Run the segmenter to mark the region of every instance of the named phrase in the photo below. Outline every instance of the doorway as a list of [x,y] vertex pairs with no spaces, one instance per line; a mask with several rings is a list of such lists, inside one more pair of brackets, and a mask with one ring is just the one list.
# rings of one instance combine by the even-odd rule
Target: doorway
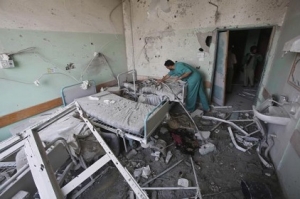
[[[219,31],[218,36],[217,51],[215,63],[216,63],[212,96],[212,100],[215,104],[223,106],[233,106],[239,109],[247,110],[251,109],[256,99],[258,89],[265,66],[267,54],[270,48],[270,42],[272,38],[272,34],[273,28],[261,28],[259,29],[229,30],[225,31]],[[248,83],[247,87],[244,87],[244,75],[245,77],[244,64],[246,63],[245,56],[249,53],[252,46],[256,46],[257,50],[257,54],[261,55],[262,59],[255,67],[253,80],[255,85],[250,86],[250,80],[248,77]]]

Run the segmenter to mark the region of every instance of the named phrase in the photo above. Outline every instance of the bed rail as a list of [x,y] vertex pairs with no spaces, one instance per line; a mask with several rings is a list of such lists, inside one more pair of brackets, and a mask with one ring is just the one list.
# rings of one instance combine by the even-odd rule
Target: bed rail
[[[124,87],[124,82],[133,82],[134,96],[136,101],[137,99],[137,92],[136,85],[137,75],[137,71],[134,69],[123,73],[121,73],[117,75],[118,87],[120,88]],[[130,75],[131,73],[131,77]]]
[[132,70],[118,74],[117,77],[118,85],[120,88],[124,86],[124,82],[131,82],[135,83],[135,82],[137,79],[137,71],[134,69]]
[[164,100],[158,105],[150,112],[149,112],[145,118],[144,123],[144,142],[147,143],[147,139],[155,130],[162,122],[165,118],[169,110],[169,102],[168,100]]
[[147,141],[149,137],[155,130],[163,121],[166,117],[167,113],[168,113],[170,104],[168,100],[164,100],[166,101],[163,101],[152,110],[148,113],[144,119],[144,133],[143,135],[139,135],[124,131],[120,129],[118,129],[99,120],[93,122],[93,124],[123,137],[123,136],[129,139],[135,140],[141,143],[147,144]]

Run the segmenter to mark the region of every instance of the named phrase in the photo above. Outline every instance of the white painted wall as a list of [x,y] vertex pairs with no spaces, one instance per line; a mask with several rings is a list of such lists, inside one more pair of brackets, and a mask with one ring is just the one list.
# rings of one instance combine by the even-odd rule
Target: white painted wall
[[216,11],[216,7],[210,4],[205,0],[169,0],[170,12],[164,12],[159,6],[154,10],[149,10],[150,0],[137,0],[133,1],[126,0],[123,7],[124,17],[128,67],[130,69],[135,65],[139,75],[152,76],[160,77],[166,73],[167,71],[163,65],[166,59],[171,59],[186,62],[194,66],[201,66],[200,70],[204,75],[206,81],[210,82],[212,77],[213,69],[213,63],[215,51],[215,43],[213,43],[207,52],[207,56],[205,60],[200,63],[197,57],[198,50],[201,46],[196,34],[207,33],[213,35],[219,29],[253,27],[276,25],[281,25],[284,17],[288,0],[260,0],[256,1],[242,0],[217,0],[212,2],[218,5],[218,14],[217,18],[215,17]]
[[117,6],[122,2],[119,0],[86,0],[84,1],[78,0],[10,0],[1,0],[0,3],[0,28],[13,29],[40,30],[49,31],[72,32],[83,32],[106,33],[118,34],[123,33],[122,6]]

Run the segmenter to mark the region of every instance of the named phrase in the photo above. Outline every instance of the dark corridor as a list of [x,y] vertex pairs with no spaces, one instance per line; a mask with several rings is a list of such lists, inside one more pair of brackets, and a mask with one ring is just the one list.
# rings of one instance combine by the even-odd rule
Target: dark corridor
[[[264,28],[262,29],[240,30],[229,31],[229,47],[234,49],[231,51],[235,54],[237,62],[234,66],[234,74],[232,82],[232,87],[233,93],[226,93],[226,105],[232,105],[242,101],[243,104],[242,109],[247,109],[251,107],[255,99],[256,94],[258,86],[262,77],[266,61],[266,57],[272,32],[272,28]],[[257,46],[257,53],[263,56],[263,61],[258,63],[255,70],[254,79],[255,88],[243,88],[243,81],[244,77],[243,68],[243,64],[245,55],[250,52],[250,46]]]

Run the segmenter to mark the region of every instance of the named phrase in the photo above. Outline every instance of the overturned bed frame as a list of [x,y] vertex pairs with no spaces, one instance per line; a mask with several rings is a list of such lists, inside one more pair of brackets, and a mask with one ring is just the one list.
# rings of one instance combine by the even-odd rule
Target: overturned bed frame
[[105,142],[99,133],[85,116],[81,108],[78,104],[73,103],[69,105],[74,111],[75,107],[80,114],[80,116],[84,121],[105,151],[107,153],[94,163],[81,173],[78,176],[62,187],[60,187],[46,153],[42,142],[39,136],[38,132],[42,129],[46,127],[51,124],[65,115],[64,113],[60,115],[55,114],[55,121],[50,118],[46,121],[40,123],[33,128],[26,129],[27,138],[25,140],[25,150],[28,161],[34,180],[36,186],[38,190],[40,197],[44,199],[50,199],[55,198],[60,199],[64,198],[72,191],[82,183],[93,175],[97,171],[110,161],[112,161],[118,169],[139,199],[147,199],[148,197],[128,171],[127,169],[123,167],[119,161]]
[[[148,197],[128,171],[121,164],[92,124],[85,115],[79,104],[74,102],[53,114],[48,118],[41,121],[31,126],[25,130],[18,136],[13,137],[5,142],[1,143],[1,160],[16,152],[22,147],[24,146],[30,169],[35,183],[41,198],[63,198],[71,192],[82,183],[86,180],[90,178],[92,179],[92,175],[107,163],[108,163],[111,159],[137,196],[139,198],[143,199]],[[63,187],[60,187],[48,158],[43,144],[38,133],[43,129],[55,122],[66,115],[76,110],[79,112],[81,117],[92,132],[105,151],[106,154],[71,181]],[[144,134],[140,137],[126,133],[111,126],[101,124],[102,128],[114,132],[127,138],[136,140],[142,143],[147,143],[147,139],[151,135],[164,119],[169,109],[169,101],[164,101],[149,113],[147,115],[144,120]],[[95,181],[93,180],[88,184],[90,185]]]

